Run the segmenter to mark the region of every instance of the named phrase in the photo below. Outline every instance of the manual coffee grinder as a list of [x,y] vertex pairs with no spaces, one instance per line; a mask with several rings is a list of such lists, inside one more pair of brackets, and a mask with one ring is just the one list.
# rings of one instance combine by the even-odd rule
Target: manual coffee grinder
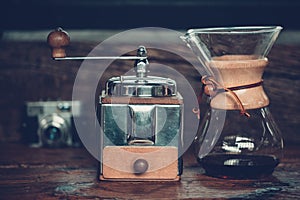
[[210,97],[209,100],[210,108],[202,120],[197,137],[195,138],[196,154],[197,159],[207,174],[215,177],[245,179],[260,178],[272,174],[274,168],[278,165],[281,152],[283,145],[281,134],[274,121],[268,107],[269,100],[263,89],[263,82],[262,77],[264,70],[268,63],[267,55],[280,32],[282,28],[278,27],[240,27],[196,29],[188,30],[186,34],[182,38],[194,52],[205,69],[207,75],[203,76],[202,80],[204,92]]
[[[177,90],[175,81],[168,78],[156,77],[147,75],[149,63],[147,59],[141,59],[136,61],[134,67],[137,76],[127,76],[113,77],[107,81],[105,90],[100,98],[100,112],[101,126],[104,132],[102,140],[103,144],[101,174],[100,179],[126,179],[149,180],[157,179],[170,180],[178,180],[181,170],[181,164],[178,160],[178,147],[182,133],[182,110],[183,102]],[[146,57],[147,53],[145,47],[138,47],[137,56]]]
[[100,180],[145,181],[161,180],[168,181],[178,181],[182,172],[182,160],[179,155],[179,152],[182,147],[183,127],[183,100],[177,89],[176,83],[173,79],[154,76],[148,76],[148,71],[149,63],[147,57],[147,51],[145,47],[140,46],[137,51],[137,56],[101,57],[66,57],[64,48],[68,45],[70,39],[66,32],[60,28],[48,34],[48,42],[52,49],[52,56],[55,60],[88,59],[116,59],[135,60],[134,64],[135,76],[125,76],[112,77],[106,81],[106,86],[99,98],[97,113],[98,118],[101,128],[99,152],[100,156],[99,174]]

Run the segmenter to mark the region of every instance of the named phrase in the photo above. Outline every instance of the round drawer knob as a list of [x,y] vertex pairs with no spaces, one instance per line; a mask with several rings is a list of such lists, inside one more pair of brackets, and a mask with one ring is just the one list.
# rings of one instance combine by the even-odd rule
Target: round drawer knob
[[133,167],[135,175],[136,174],[141,174],[145,173],[148,169],[148,165],[149,166],[147,161],[143,159],[138,159],[134,162]]

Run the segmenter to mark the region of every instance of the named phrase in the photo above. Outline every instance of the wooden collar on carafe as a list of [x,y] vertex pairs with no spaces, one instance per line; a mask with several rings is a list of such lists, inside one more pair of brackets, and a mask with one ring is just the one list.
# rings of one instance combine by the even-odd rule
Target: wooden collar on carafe
[[250,114],[247,112],[238,96],[237,95],[234,91],[237,90],[246,89],[260,86],[263,82],[263,80],[262,80],[259,82],[251,84],[238,86],[232,87],[228,87],[228,88],[223,86],[218,82],[211,76],[206,75],[204,76],[203,76],[201,80],[203,84],[203,91],[206,95],[210,96],[214,96],[218,93],[223,92],[225,91],[230,93],[232,95],[239,106],[240,108],[240,112],[241,114],[247,116],[245,117],[250,117]]

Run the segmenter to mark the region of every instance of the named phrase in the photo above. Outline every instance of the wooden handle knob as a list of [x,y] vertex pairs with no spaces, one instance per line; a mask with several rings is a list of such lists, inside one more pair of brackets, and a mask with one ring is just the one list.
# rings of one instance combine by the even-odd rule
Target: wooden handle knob
[[49,33],[47,40],[48,45],[51,47],[52,51],[52,58],[62,58],[66,57],[66,53],[65,50],[66,46],[68,46],[70,42],[70,38],[67,32],[62,29],[60,27],[55,30]]

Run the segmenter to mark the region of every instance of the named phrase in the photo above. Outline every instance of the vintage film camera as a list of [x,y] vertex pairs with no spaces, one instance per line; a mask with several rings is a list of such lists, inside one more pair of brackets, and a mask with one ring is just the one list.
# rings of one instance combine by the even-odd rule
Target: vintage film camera
[[[103,131],[101,152],[102,162],[100,166],[100,179],[105,180],[117,180],[121,179],[134,180],[178,180],[182,171],[182,161],[179,157],[179,151],[181,144],[183,124],[183,99],[177,91],[176,82],[172,79],[147,75],[148,59],[141,59],[136,61],[134,68],[137,76],[127,76],[113,77],[108,80],[99,102],[99,110],[98,117]],[[145,47],[140,46],[136,56],[146,57],[147,56]]]
[[177,89],[176,83],[173,79],[154,76],[148,76],[148,64],[146,47],[140,46],[137,51],[137,56],[95,57],[66,57],[65,48],[69,43],[70,39],[67,33],[60,28],[49,34],[47,40],[49,45],[52,49],[52,58],[55,60],[61,60],[112,59],[135,60],[134,68],[137,76],[125,76],[113,77],[107,80],[106,87],[100,96],[97,111],[97,117],[101,127],[99,153],[99,180],[146,181],[160,180],[169,181],[178,181],[182,172],[182,160],[180,154],[183,143],[183,100]]
[[22,123],[23,134],[25,141],[34,147],[63,147],[70,146],[75,147],[80,146],[80,141],[77,135],[74,125],[73,120],[73,116],[80,116],[80,101],[38,101],[36,102],[26,102],[25,107],[25,113],[23,124]]

